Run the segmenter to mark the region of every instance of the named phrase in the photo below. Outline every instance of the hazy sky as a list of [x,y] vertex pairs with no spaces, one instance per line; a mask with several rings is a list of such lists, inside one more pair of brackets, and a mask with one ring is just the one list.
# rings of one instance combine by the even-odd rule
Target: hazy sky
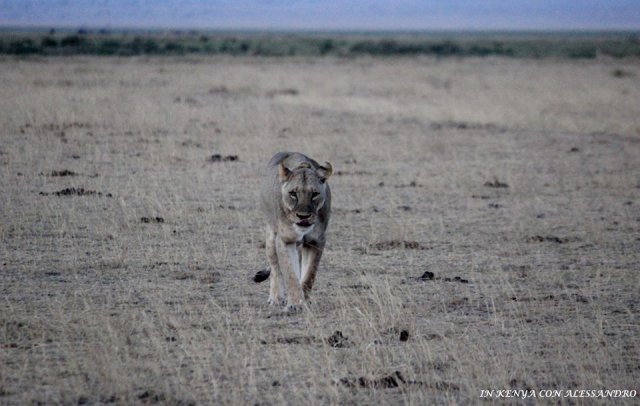
[[443,29],[544,29],[562,30],[583,29],[640,29],[640,0],[444,0],[436,1],[401,0],[393,1],[369,0],[180,0],[6,0],[0,0],[0,26],[57,26],[109,28],[130,27],[241,29],[251,28],[260,29]]

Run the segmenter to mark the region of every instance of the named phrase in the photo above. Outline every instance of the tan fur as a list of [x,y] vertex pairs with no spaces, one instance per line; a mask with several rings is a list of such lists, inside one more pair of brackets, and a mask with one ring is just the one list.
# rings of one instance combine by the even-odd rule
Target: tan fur
[[269,304],[280,305],[286,302],[289,309],[298,309],[309,296],[314,282],[325,243],[325,233],[328,225],[330,214],[331,195],[327,180],[333,172],[332,166],[327,162],[322,165],[300,153],[280,152],[271,159],[268,165],[261,192],[261,206],[266,222],[266,251],[271,273]]

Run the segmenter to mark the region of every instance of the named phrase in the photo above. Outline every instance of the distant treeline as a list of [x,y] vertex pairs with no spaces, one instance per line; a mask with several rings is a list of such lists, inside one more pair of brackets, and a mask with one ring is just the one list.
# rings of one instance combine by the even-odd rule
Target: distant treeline
[[48,34],[0,32],[0,54],[11,55],[42,55],[47,56],[76,55],[109,55],[124,56],[147,55],[181,55],[192,54],[213,55],[218,54],[266,56],[272,57],[285,56],[359,56],[363,55],[382,56],[398,56],[431,55],[440,57],[455,56],[500,56],[537,58],[548,57],[595,58],[600,55],[618,58],[627,57],[640,57],[640,38],[635,35],[603,37],[584,37],[566,38],[562,36],[555,37],[509,38],[492,39],[484,37],[444,39],[409,37],[369,38],[365,37],[331,36],[326,37],[295,35],[210,35],[195,33],[148,34],[144,35],[78,32],[74,33],[56,33],[52,31]]

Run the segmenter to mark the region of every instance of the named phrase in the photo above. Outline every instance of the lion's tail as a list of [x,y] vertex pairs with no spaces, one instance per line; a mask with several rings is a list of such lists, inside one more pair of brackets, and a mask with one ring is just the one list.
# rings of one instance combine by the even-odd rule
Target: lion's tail
[[260,283],[268,279],[270,275],[271,270],[269,268],[265,268],[265,269],[258,271],[253,278],[253,282]]

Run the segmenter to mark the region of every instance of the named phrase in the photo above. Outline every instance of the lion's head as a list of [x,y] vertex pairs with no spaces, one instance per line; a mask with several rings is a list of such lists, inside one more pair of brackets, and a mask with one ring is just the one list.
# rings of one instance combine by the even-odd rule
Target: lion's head
[[292,170],[281,164],[279,165],[278,178],[281,183],[281,198],[287,219],[300,228],[305,229],[311,227],[315,224],[318,212],[324,205],[327,195],[327,186],[326,182],[332,173],[332,168],[331,164],[327,162],[315,168],[309,162],[304,162]]

